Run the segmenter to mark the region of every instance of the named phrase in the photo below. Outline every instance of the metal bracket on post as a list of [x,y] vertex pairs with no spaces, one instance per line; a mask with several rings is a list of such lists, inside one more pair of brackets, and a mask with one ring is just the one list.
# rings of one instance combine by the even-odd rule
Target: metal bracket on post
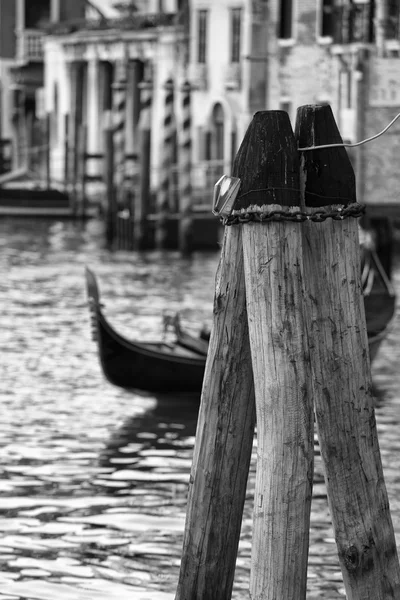
[[240,188],[241,180],[240,178],[224,175],[215,183],[214,190],[212,212],[215,215],[219,217],[229,217],[233,210],[235,201]]

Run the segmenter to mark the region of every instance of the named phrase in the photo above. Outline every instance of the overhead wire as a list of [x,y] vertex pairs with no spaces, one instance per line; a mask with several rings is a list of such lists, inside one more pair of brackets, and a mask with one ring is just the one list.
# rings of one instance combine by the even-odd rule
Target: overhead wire
[[356,147],[369,142],[379,137],[388,131],[388,130],[396,121],[396,120],[400,118],[400,113],[398,113],[386,127],[380,132],[370,137],[358,142],[354,143],[335,143],[331,144],[317,145],[306,147],[301,148],[300,146],[298,149],[300,151],[309,151],[319,149],[338,147]]

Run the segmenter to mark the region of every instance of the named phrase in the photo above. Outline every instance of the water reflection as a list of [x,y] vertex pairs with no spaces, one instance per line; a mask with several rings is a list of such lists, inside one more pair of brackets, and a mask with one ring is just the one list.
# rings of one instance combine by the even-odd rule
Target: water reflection
[[[139,415],[127,419],[113,433],[101,453],[99,461],[101,466],[112,469],[111,473],[98,479],[98,483],[117,491],[125,490],[126,494],[136,487],[141,487],[144,492],[147,488],[153,493],[159,483],[176,483],[181,482],[187,485],[194,442],[199,404],[199,395],[183,395],[159,397],[156,399],[154,407]],[[175,496],[175,485],[170,491]]]
[[[182,309],[185,325],[195,331],[210,319],[218,254],[195,255],[191,261],[182,261],[176,253],[110,254],[104,247],[100,226],[94,221],[79,227],[67,222],[30,222],[6,220],[0,221],[0,301],[2,412],[0,427],[0,599],[53,600],[152,599],[166,600],[174,598],[182,546],[188,480],[192,456],[199,398],[140,396],[110,385],[102,377],[94,344],[91,339],[84,287],[84,267],[87,263],[98,275],[107,316],[118,330],[129,337],[147,339],[160,337],[162,311]],[[373,370],[382,458],[398,544],[400,540],[400,424],[399,321],[396,317],[391,334],[383,344]],[[312,514],[308,588],[308,598],[332,600],[345,597],[327,505],[320,458],[316,442],[316,467]],[[255,475],[255,448],[249,478],[233,596],[234,600],[247,598],[251,545],[252,506]],[[394,267],[396,288],[400,293],[400,264],[397,256]]]

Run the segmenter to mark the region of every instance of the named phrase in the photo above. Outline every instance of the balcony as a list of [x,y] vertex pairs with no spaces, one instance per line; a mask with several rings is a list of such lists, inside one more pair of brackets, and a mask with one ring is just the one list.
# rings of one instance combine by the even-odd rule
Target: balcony
[[176,13],[140,13],[128,14],[122,17],[106,18],[101,18],[92,11],[87,13],[87,18],[83,19],[75,19],[53,23],[49,23],[46,27],[47,32],[54,35],[65,35],[76,31],[83,30],[95,31],[100,30],[113,30],[111,29],[134,31],[149,30],[164,27],[176,26],[178,17]]
[[189,65],[189,79],[191,84],[193,88],[199,91],[203,91],[207,90],[208,81],[207,80],[207,65],[203,63],[193,63]]
[[374,5],[372,2],[335,7],[333,14],[334,18],[333,21],[334,25],[333,40],[335,44],[370,44],[374,42],[374,28],[373,24],[374,16]]
[[28,30],[26,29],[17,33],[17,53],[16,57],[18,62],[24,64],[31,62],[43,62],[43,41],[44,35],[42,31],[36,30]]
[[225,88],[232,91],[241,89],[241,67],[240,63],[230,63],[227,67],[225,74]]

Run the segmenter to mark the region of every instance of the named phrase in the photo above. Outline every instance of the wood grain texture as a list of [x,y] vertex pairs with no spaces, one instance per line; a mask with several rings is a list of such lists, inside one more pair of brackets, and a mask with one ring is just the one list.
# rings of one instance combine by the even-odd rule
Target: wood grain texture
[[[302,260],[302,238],[301,225],[297,223],[273,221],[267,224],[251,223],[243,225],[243,245],[249,332],[255,388],[257,423],[257,468],[254,507],[250,592],[252,600],[305,600],[313,471],[313,409],[309,358],[304,311],[304,294]],[[271,183],[271,173],[277,173],[275,194],[268,197],[278,206],[299,206],[299,182],[298,155],[288,115],[280,111],[256,113],[248,132],[247,175],[252,174],[252,190],[265,183],[265,177]],[[252,203],[256,199],[265,203],[265,196],[252,191]]]
[[[323,223],[304,223],[304,266],[308,292],[307,299],[308,322],[314,389],[315,410],[329,503],[341,567],[348,600],[387,600],[400,598],[400,570],[380,455],[372,396],[367,334],[360,278],[360,264],[357,220],[333,221],[329,219]],[[344,149],[330,149],[328,155],[324,150],[307,152],[303,175],[305,186],[306,205],[310,205],[307,194],[309,183],[316,189],[330,197],[354,198],[354,177],[340,178],[341,173],[349,173],[351,167]],[[306,106],[299,109],[296,127],[296,135],[300,147],[337,142],[339,134],[330,108]],[[326,206],[329,202],[320,197],[321,206]],[[325,122],[325,129],[318,128],[321,121]]]
[[[305,191],[305,204],[309,207],[320,207],[338,204],[345,206],[356,201],[356,192],[354,171],[348,157],[345,147],[324,148],[317,151],[307,151],[300,154],[304,168],[303,172],[307,172],[307,185]],[[296,136],[299,148],[318,145],[342,143],[342,138],[334,120],[332,112],[329,106],[319,106],[307,105],[298,108],[296,127]],[[300,123],[304,123],[310,119],[311,114],[313,121],[312,129],[301,125],[301,134],[298,128]]]
[[[253,205],[261,206],[265,205],[278,204],[282,206],[294,206],[298,204],[299,198],[299,178],[297,154],[293,144],[293,134],[287,113],[283,111],[258,111],[254,116],[237,154],[236,163],[240,164],[241,184],[235,206],[235,210],[245,209]],[[284,121],[287,126],[281,129],[279,138],[275,139],[273,152],[266,151],[266,139],[269,139],[269,127],[276,131]],[[292,148],[290,152],[286,152],[288,148]],[[283,180],[287,183],[282,185]]]
[[[213,326],[206,363],[192,469],[191,473],[182,558],[176,600],[229,600],[231,596],[254,433],[255,413],[253,376],[252,372],[246,308],[241,228],[226,228],[216,280]],[[234,168],[234,174],[246,176]]]

